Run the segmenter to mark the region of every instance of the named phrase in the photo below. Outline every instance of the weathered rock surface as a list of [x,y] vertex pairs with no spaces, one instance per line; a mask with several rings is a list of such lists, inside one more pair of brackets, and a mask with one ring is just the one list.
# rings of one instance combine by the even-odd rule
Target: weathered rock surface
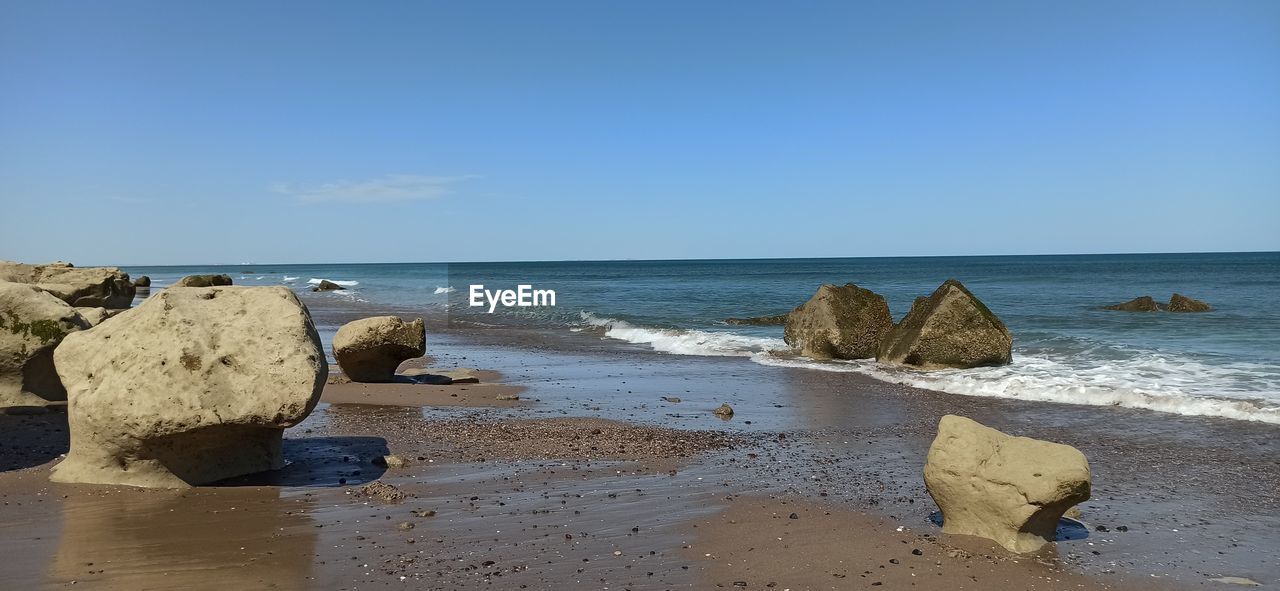
[[283,430],[303,420],[317,403],[327,371],[323,349],[307,309],[286,287],[173,288],[168,289],[101,325],[63,340],[54,354],[57,371],[67,389],[71,447],[66,459],[55,467],[51,478],[56,481],[159,487],[184,487],[282,467],[281,439]]
[[104,307],[114,309],[129,308],[135,295],[135,289],[127,274],[115,267],[90,267],[78,268],[66,263],[59,262],[42,265],[33,265],[0,260],[0,281],[33,284],[50,293],[67,303],[77,307]]
[[312,292],[327,291],[344,290],[345,287],[327,280],[321,280],[319,284],[312,288]]
[[150,276],[143,275],[134,280],[134,284],[136,288],[149,288],[151,284]]
[[726,318],[725,323],[731,325],[751,325],[760,326],[785,325],[788,315],[786,314],[780,314],[782,315],[752,317],[746,318]]
[[908,314],[892,330],[882,344],[877,357],[878,361],[926,368],[964,368],[1007,364],[1011,361],[1012,336],[1000,319],[958,281],[948,279],[931,296],[917,298]]
[[924,475],[926,487],[944,515],[943,533],[979,536],[993,540],[1012,552],[1030,552],[1053,540],[1059,520],[1069,508],[1088,499],[1091,491],[1091,476],[1087,460],[1081,452],[1070,446],[1005,434],[964,417],[947,415],[940,421],[938,433],[929,450]]
[[203,274],[201,275],[192,275],[186,276],[174,283],[174,287],[202,287],[229,286],[233,285],[233,280],[228,274]]
[[1172,295],[1167,311],[1174,312],[1207,312],[1212,310],[1212,307],[1207,303],[1197,300],[1176,293]]
[[1155,312],[1161,310],[1161,306],[1151,296],[1142,296],[1124,303],[1104,307],[1105,310],[1133,312]]
[[881,342],[892,328],[892,318],[884,297],[850,283],[843,286],[823,284],[811,299],[787,315],[784,331],[784,341],[803,355],[818,359],[859,359],[875,357]]
[[48,402],[66,400],[66,392],[54,369],[53,351],[67,334],[89,328],[90,324],[72,307],[58,298],[33,285],[0,281],[0,407],[23,406],[42,406]]
[[97,307],[77,307],[76,310],[88,323],[91,327],[97,325],[124,310],[109,310],[105,308]]
[[342,326],[333,339],[334,356],[342,370],[353,382],[389,382],[393,380],[397,367],[404,361],[426,355],[425,326],[421,317],[408,324],[396,316],[380,316],[357,320]]

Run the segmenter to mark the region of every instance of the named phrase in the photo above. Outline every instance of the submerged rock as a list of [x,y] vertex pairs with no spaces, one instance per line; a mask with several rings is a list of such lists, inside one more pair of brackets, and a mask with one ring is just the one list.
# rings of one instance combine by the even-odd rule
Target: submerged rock
[[883,339],[892,327],[892,318],[884,298],[876,293],[850,283],[843,286],[823,284],[811,299],[788,314],[785,324],[784,341],[803,355],[817,359],[860,359],[874,357]]
[[927,490],[943,512],[943,533],[980,536],[994,541],[1012,552],[1031,552],[1053,540],[1059,520],[1068,509],[1090,498],[1091,478],[1087,458],[1071,446],[1004,434],[964,417],[948,415],[941,419],[936,437],[929,450],[923,474]]
[[729,318],[725,319],[725,323],[731,325],[747,325],[764,326],[785,325],[788,315],[786,314],[779,314],[781,315],[764,316],[744,318]]
[[319,284],[312,288],[312,292],[341,290],[345,290],[345,287],[327,280],[321,280]]
[[1176,293],[1172,295],[1168,308],[1169,312],[1207,312],[1212,310],[1212,307],[1207,303],[1197,300]]
[[714,414],[723,419],[727,419],[730,418],[734,415],[734,411],[732,407],[726,403],[723,403],[713,411]]
[[48,402],[66,400],[66,391],[55,370],[53,356],[55,349],[67,334],[90,328],[91,324],[67,303],[35,286],[23,284],[0,281],[0,407],[23,406],[42,406]]
[[911,309],[901,322],[893,328],[879,350],[877,361],[928,368],[965,368],[1007,364],[1011,362],[1012,336],[1000,319],[958,281],[948,279],[931,296],[917,298]]
[[53,353],[58,373],[67,389],[71,447],[67,457],[52,470],[54,481],[158,487],[185,487],[283,467],[281,441],[283,430],[303,420],[318,402],[327,368],[322,346],[307,309],[286,287],[237,287],[185,288],[175,286],[91,330],[73,333]]
[[408,324],[396,316],[381,316],[357,320],[342,326],[333,339],[334,356],[342,370],[353,382],[389,382],[393,380],[397,367],[404,361],[426,355],[425,326],[421,317]]
[[233,285],[233,280],[228,274],[202,274],[200,275],[192,275],[186,276],[174,283],[174,287],[204,287],[227,286]]
[[0,281],[32,284],[73,306],[80,307],[102,307],[114,309],[129,308],[135,295],[135,289],[127,274],[115,267],[91,267],[77,268],[70,264],[59,262],[43,265],[32,265],[0,260]]
[[1142,296],[1126,302],[1114,305],[1106,306],[1102,309],[1115,311],[1138,312],[1153,312],[1160,311],[1161,307],[1151,296]]

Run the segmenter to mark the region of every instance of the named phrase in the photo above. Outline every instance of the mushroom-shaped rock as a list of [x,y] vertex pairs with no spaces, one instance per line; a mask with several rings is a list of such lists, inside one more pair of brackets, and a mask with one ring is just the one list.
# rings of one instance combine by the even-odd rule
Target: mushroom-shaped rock
[[90,324],[72,307],[58,298],[32,285],[0,281],[0,407],[21,406],[42,406],[48,402],[66,400],[66,392],[54,369],[53,352],[67,334],[89,328]]
[[811,299],[788,314],[785,321],[784,341],[803,355],[818,359],[860,359],[874,357],[883,339],[893,327],[891,314],[883,296],[850,283],[843,286],[823,284]]
[[1174,312],[1207,312],[1212,310],[1212,307],[1207,303],[1197,300],[1176,293],[1172,295],[1167,311]]
[[201,274],[199,275],[191,275],[183,277],[174,284],[175,287],[204,287],[229,286],[233,285],[233,280],[228,274]]
[[40,265],[31,265],[0,260],[0,281],[33,284],[71,305],[79,307],[102,307],[114,309],[129,308],[135,295],[135,289],[127,274],[115,267],[88,267],[78,268],[62,262]]
[[1151,296],[1142,296],[1123,303],[1103,307],[1105,310],[1133,312],[1153,312],[1160,311],[1160,306]]
[[66,459],[55,467],[51,479],[60,482],[116,484],[150,487],[186,487],[283,467],[281,444],[283,430],[305,419],[318,401],[327,371],[322,345],[307,309],[286,287],[235,287],[189,288],[174,287],[164,291],[107,322],[64,340],[54,353],[57,371],[67,389],[71,447]]
[[957,280],[948,280],[928,297],[917,298],[911,309],[899,324],[895,326],[881,346],[877,361],[928,368],[964,368],[1007,364],[1011,361],[1012,336],[1001,320]]
[[423,356],[426,351],[424,321],[420,318],[408,323],[395,316],[380,316],[356,320],[341,327],[333,339],[334,356],[342,370],[354,382],[388,382],[393,380],[397,368],[403,361]]
[[1011,436],[964,417],[948,415],[941,419],[936,437],[929,450],[924,471],[926,488],[943,513],[943,533],[979,536],[993,540],[1012,552],[1030,552],[1053,540],[1059,520],[1069,508],[1088,499],[1091,491],[1091,476],[1086,457],[1074,447],[1028,438]]

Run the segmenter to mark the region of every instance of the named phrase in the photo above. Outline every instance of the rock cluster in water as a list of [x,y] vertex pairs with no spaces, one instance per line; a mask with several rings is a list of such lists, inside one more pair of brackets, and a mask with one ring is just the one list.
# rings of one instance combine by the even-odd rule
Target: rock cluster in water
[[1132,312],[1155,312],[1159,311],[1178,312],[1207,312],[1212,311],[1212,307],[1206,303],[1174,292],[1168,304],[1158,303],[1150,296],[1142,296],[1123,303],[1103,307],[1104,310]]

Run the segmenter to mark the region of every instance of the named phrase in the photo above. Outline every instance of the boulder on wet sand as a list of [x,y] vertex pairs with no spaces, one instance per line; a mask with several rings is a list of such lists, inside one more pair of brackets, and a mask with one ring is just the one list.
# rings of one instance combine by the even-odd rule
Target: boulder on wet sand
[[788,315],[786,314],[754,317],[742,318],[726,318],[725,323],[731,325],[766,326],[785,325]]
[[1142,296],[1126,302],[1114,305],[1106,306],[1102,309],[1115,311],[1138,312],[1155,312],[1161,310],[1161,306],[1151,296]]
[[927,489],[943,513],[943,533],[973,535],[991,539],[1010,551],[1020,553],[1034,551],[1054,539],[1059,520],[1068,509],[1090,498],[1091,476],[1087,460],[1081,452],[1071,446],[1004,434],[964,417],[948,415],[941,419],[937,435],[929,450],[923,476]]
[[1172,295],[1167,311],[1174,312],[1207,312],[1212,310],[1212,307],[1207,303],[1197,300],[1176,293]]
[[229,286],[233,285],[233,280],[228,274],[202,274],[200,275],[191,275],[183,277],[174,284],[175,287],[202,287]]
[[135,295],[135,289],[127,274],[115,267],[87,267],[79,268],[67,263],[58,262],[44,265],[32,265],[0,260],[0,281],[33,284],[75,307],[104,307],[114,309],[129,308]]
[[931,296],[917,298],[908,314],[896,325],[882,344],[877,357],[878,361],[927,368],[966,368],[1007,364],[1011,362],[1012,336],[1000,319],[958,281],[948,279]]
[[785,322],[784,341],[802,355],[817,359],[860,359],[874,357],[882,340],[892,328],[892,317],[884,298],[876,293],[850,283],[843,286],[823,284],[811,299],[788,314]]
[[342,326],[333,339],[333,350],[335,358],[344,373],[354,382],[389,382],[393,380],[397,367],[404,361],[424,356],[426,351],[424,322],[420,317],[409,324],[396,316],[380,316],[357,320]]
[[345,287],[327,280],[321,280],[319,284],[312,288],[312,292],[326,291],[345,290]]
[[64,340],[53,354],[57,371],[67,389],[71,446],[66,458],[53,469],[54,481],[158,487],[185,487],[283,467],[282,430],[303,420],[317,404],[327,371],[322,345],[307,309],[288,287],[168,288],[108,322]]
[[44,406],[47,402],[66,400],[66,392],[54,368],[54,350],[67,334],[89,328],[90,324],[72,307],[58,298],[33,285],[0,281],[0,407],[25,406]]

